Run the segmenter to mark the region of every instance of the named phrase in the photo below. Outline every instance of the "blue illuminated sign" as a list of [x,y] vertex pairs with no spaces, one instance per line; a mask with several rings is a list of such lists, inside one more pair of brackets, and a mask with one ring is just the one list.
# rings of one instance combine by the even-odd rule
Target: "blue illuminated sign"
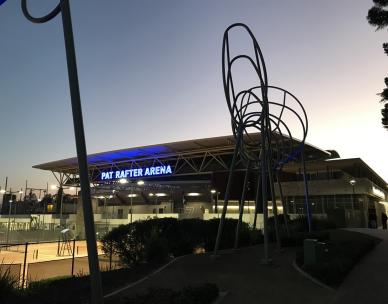
[[112,171],[102,172],[101,175],[101,180],[103,181],[117,179],[133,178],[153,176],[164,175],[172,174],[172,170],[170,165],[166,165],[168,166],[156,166],[143,168],[129,169]]

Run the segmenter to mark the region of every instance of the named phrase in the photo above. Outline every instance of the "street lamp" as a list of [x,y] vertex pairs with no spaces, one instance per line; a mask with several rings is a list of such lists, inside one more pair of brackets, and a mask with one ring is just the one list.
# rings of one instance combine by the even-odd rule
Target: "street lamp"
[[[133,187],[134,181],[131,181],[131,192],[128,196],[130,199],[130,222],[132,225],[133,219],[133,198],[138,196],[136,195],[138,194],[134,194],[133,191]],[[142,180],[139,180],[135,183],[139,186],[141,186],[145,184],[146,183]],[[123,184],[125,183],[129,183],[128,182],[125,178],[125,182],[121,182],[123,181],[121,180],[118,181]]]
[[221,193],[217,191],[218,190],[213,189],[210,191],[212,195],[212,199],[215,193],[216,194],[216,198],[214,208],[214,212],[218,214],[218,195]]
[[130,199],[130,221],[131,225],[133,221],[133,197],[135,197],[138,195],[134,194],[133,193],[133,189],[131,186],[131,192],[128,196]]
[[355,198],[355,187],[356,181],[355,179],[351,179],[349,182],[352,187],[352,209],[354,212]]
[[[2,195],[3,194],[7,194],[8,193],[10,194],[9,205],[8,223],[7,230],[6,241],[6,245],[8,245],[9,241],[10,226],[11,222],[10,220],[11,218],[12,205],[13,201],[12,199],[12,195],[18,193],[24,193],[20,190],[21,191],[12,191],[11,187],[9,191],[3,190],[1,190]],[[14,221],[14,225],[16,221],[16,210],[15,208]]]
[[105,233],[108,233],[109,229],[108,220],[107,212],[106,211],[106,207],[107,199],[110,199],[114,197],[111,195],[107,196],[103,195],[105,196],[100,196],[97,198],[104,199],[104,209],[105,225]]

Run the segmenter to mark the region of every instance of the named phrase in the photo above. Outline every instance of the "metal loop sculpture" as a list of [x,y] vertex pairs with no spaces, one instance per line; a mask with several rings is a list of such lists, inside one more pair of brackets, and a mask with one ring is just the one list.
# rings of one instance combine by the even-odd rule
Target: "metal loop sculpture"
[[27,6],[27,0],[22,0],[21,4],[22,6],[22,11],[25,17],[30,21],[34,23],[44,23],[49,21],[56,17],[61,11],[61,4],[58,4],[50,13],[45,16],[38,18],[33,17],[29,12]]
[[87,245],[91,284],[91,303],[100,304],[104,303],[102,292],[102,285],[100,275],[93,213],[91,201],[89,175],[87,160],[87,155],[83,122],[79,85],[73,34],[69,0],[60,0],[58,5],[47,15],[39,18],[35,18],[29,13],[27,5],[27,0],[21,0],[21,6],[24,16],[30,21],[34,23],[44,23],[51,20],[61,13],[63,26],[68,72],[71,101],[73,116],[73,121],[75,138],[79,168],[80,184],[86,237]]
[[[302,160],[304,170],[304,147],[308,129],[308,121],[306,112],[300,101],[292,94],[286,90],[279,87],[269,85],[265,61],[259,45],[251,30],[245,24],[237,23],[228,27],[224,34],[222,52],[222,68],[224,92],[231,117],[231,125],[235,141],[235,148],[230,168],[225,194],[224,203],[214,251],[215,256],[219,248],[234,170],[237,158],[242,159],[246,167],[246,172],[239,209],[239,219],[236,230],[235,247],[238,247],[238,240],[244,206],[248,176],[253,169],[258,175],[254,224],[256,227],[256,218],[258,206],[260,187],[263,206],[264,246],[265,250],[264,260],[268,263],[268,202],[267,187],[269,183],[275,226],[277,244],[280,249],[280,242],[274,186],[275,175],[279,187],[284,214],[286,212],[279,177],[279,173],[285,164],[291,161]],[[253,56],[243,53],[232,55],[229,42],[230,31],[236,28],[244,29],[253,45]],[[233,68],[240,63],[248,64],[254,75],[254,82],[258,85],[247,88],[244,81],[242,88],[238,88],[238,82],[234,79]],[[310,213],[309,209],[307,183],[305,179],[306,208],[308,219],[309,229],[311,229]],[[300,128],[296,137],[295,130],[290,130],[296,125]],[[259,137],[252,135],[257,132],[261,133]],[[288,232],[288,225],[286,220],[286,228]]]

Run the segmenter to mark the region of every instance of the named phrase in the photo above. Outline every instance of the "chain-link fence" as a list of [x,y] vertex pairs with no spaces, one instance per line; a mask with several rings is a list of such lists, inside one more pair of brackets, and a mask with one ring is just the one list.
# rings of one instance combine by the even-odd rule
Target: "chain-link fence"
[[[10,274],[20,282],[20,286],[26,287],[27,283],[51,278],[67,276],[85,275],[89,275],[89,268],[87,252],[86,241],[82,240],[68,240],[66,241],[31,243],[4,245],[0,245],[0,273],[8,270]],[[116,269],[122,267],[119,258],[110,253],[104,254],[98,242],[99,263],[101,271]]]
[[52,230],[42,230],[44,229],[36,230],[11,230],[9,231],[5,229],[0,229],[0,244],[19,244],[27,242],[31,243],[50,242],[57,241],[60,236],[60,229]]

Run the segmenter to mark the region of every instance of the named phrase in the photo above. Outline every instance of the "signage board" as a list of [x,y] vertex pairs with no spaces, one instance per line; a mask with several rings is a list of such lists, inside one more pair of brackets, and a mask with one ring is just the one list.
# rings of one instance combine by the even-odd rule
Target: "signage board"
[[172,170],[170,165],[162,165],[160,166],[154,166],[142,168],[125,169],[119,170],[107,171],[101,172],[100,177],[100,181],[107,181],[119,179],[136,178],[156,176],[165,175],[172,175]]

